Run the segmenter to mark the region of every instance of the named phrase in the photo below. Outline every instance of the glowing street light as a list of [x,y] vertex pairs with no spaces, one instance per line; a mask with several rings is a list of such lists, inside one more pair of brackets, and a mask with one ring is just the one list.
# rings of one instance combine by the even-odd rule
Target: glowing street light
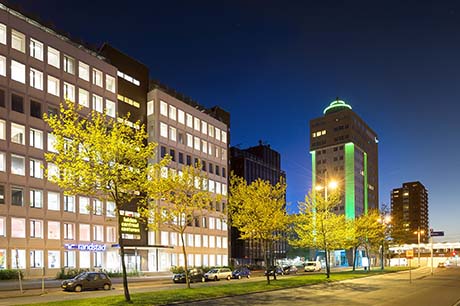
[[420,230],[420,227],[418,227],[418,230],[413,233],[416,234],[418,239],[418,265],[420,268],[420,245],[421,235],[424,235],[425,233],[425,231],[424,230]]
[[332,189],[333,190],[337,188],[338,187],[338,183],[336,181],[332,180],[323,186],[321,185],[316,185],[315,188],[315,190],[320,191],[324,189],[325,198],[326,202],[328,198],[328,189]]

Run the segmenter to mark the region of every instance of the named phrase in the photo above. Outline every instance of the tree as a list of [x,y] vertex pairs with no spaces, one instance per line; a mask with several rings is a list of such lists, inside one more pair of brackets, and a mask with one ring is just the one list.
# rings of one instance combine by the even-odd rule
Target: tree
[[55,152],[45,153],[46,162],[55,164],[59,170],[59,174],[53,174],[49,166],[46,172],[49,180],[57,184],[67,194],[72,195],[81,194],[113,201],[115,205],[116,215],[118,219],[118,237],[122,267],[124,292],[126,301],[130,301],[126,270],[124,245],[121,228],[122,219],[120,213],[127,204],[137,201],[140,209],[147,204],[145,193],[148,175],[153,169],[169,162],[164,160],[157,164],[149,164],[147,160],[152,160],[155,154],[156,143],[147,143],[147,135],[143,125],[137,130],[95,111],[85,116],[78,113],[82,109],[77,107],[72,103],[68,101],[65,105],[61,104],[59,114],[50,116],[44,115],[45,120],[51,128],[55,139],[54,146]]
[[[240,239],[251,239],[259,242],[263,250],[265,266],[268,272],[268,258],[267,253],[271,248],[272,244],[282,238],[282,234],[286,231],[290,222],[290,218],[287,214],[285,208],[285,199],[286,185],[284,180],[280,180],[276,185],[272,185],[270,182],[259,179],[249,184],[242,178],[232,174],[230,181],[230,192],[228,209],[231,225],[237,228],[240,232]],[[270,279],[267,272],[267,283],[270,284]]]
[[[208,191],[207,184],[207,176],[201,171],[202,165],[199,163],[194,166],[183,166],[179,173],[171,169],[168,170],[164,168],[160,170],[162,172],[155,174],[163,177],[159,184],[154,182],[149,185],[149,194],[154,198],[161,199],[162,204],[154,218],[156,222],[160,222],[165,225],[178,234],[182,244],[182,252],[184,256],[184,266],[186,277],[187,288],[190,288],[190,284],[185,236],[188,228],[194,222],[196,217],[203,215],[204,211],[209,209],[214,200],[220,201],[220,196],[215,197]],[[155,211],[155,207],[148,209],[152,212]]]
[[384,238],[385,225],[380,222],[380,215],[378,210],[371,210],[367,213],[366,213],[351,221],[351,234],[349,237],[350,245],[353,249],[353,271],[355,270],[356,264],[356,250],[360,247],[364,247],[369,258],[370,250],[381,244]]
[[348,222],[343,214],[336,214],[333,209],[341,203],[340,195],[337,192],[330,194],[328,198],[324,198],[320,193],[316,193],[310,192],[306,197],[304,202],[299,202],[299,214],[295,215],[294,230],[297,236],[295,240],[290,243],[299,247],[312,247],[317,249],[324,250],[326,263],[326,277],[330,278],[330,265],[329,261],[330,255],[330,251],[346,247],[349,230]]

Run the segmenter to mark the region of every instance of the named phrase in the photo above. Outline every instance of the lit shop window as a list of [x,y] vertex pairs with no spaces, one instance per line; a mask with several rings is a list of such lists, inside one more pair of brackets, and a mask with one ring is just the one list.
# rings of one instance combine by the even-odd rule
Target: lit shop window
[[6,57],[2,56],[0,56],[0,75],[5,76],[6,76]]
[[12,60],[11,61],[11,79],[18,82],[25,84],[25,65],[16,61]]
[[43,43],[40,42],[32,38],[30,40],[30,56],[38,60],[43,61],[44,48]]
[[48,221],[48,239],[60,240],[60,222],[56,221]]
[[89,82],[89,72],[90,70],[89,65],[86,64],[82,62],[79,62],[79,78],[80,78]]
[[48,64],[55,67],[59,69],[60,67],[60,52],[57,50],[53,48],[48,46],[47,51],[48,49],[47,56],[48,60]]
[[64,82],[64,88],[63,86],[64,92],[64,97],[66,100],[70,100],[71,102],[75,102],[75,86],[68,83]]
[[69,55],[64,55],[64,68],[63,66],[64,71],[70,74],[75,74],[75,59],[71,57],[67,56]]
[[93,69],[93,74],[92,81],[94,85],[101,87],[103,87],[103,73],[100,71],[94,68]]
[[2,44],[6,44],[7,36],[7,30],[6,25],[0,23],[0,43]]
[[80,268],[86,268],[86,269],[90,268],[91,252],[85,251],[80,251],[79,254],[80,259],[79,262]]
[[60,263],[60,251],[48,251],[48,268],[60,268],[61,264]]
[[47,85],[48,83],[48,89],[47,91],[48,93],[59,97],[60,96],[59,89],[60,83],[59,79],[56,78],[52,76],[48,75],[48,80]]
[[94,252],[93,255],[94,263],[94,267],[99,267],[99,268],[103,266],[103,253],[101,252]]
[[15,30],[12,30],[11,37],[11,47],[23,53],[25,53],[25,43],[26,39],[24,34]]
[[89,107],[89,92],[81,88],[79,88],[78,99],[78,103],[83,106],[88,107]]
[[30,68],[30,72],[29,77],[30,78],[29,83],[30,81],[30,86],[39,90],[43,90],[43,73],[40,71],[33,68]]
[[115,93],[115,88],[116,84],[115,82],[115,78],[109,75],[106,75],[106,89],[111,92],[114,93]]

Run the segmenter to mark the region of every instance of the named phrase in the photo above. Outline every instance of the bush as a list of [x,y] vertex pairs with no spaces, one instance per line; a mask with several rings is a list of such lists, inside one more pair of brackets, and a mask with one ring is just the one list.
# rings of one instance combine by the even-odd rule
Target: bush
[[[102,269],[101,272],[105,272],[108,276],[112,278],[113,277],[122,277],[123,275],[124,274],[120,271],[109,271]],[[141,276],[142,274],[142,273],[136,270],[128,272],[127,271],[127,276]]]
[[171,266],[170,269],[170,270],[173,274],[177,274],[184,273],[185,271],[184,267],[180,266],[179,267],[175,266]]
[[19,270],[15,269],[1,269],[0,272],[0,280],[5,280],[18,279],[18,271],[21,275],[21,278],[23,278],[23,272]]
[[84,272],[88,272],[90,270],[88,269],[83,269],[61,268],[61,270],[57,275],[57,279],[69,279],[73,278],[79,274]]

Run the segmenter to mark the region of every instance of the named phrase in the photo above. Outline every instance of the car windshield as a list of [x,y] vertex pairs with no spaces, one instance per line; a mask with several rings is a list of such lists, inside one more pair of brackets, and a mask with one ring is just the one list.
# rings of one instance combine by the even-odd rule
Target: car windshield
[[210,273],[217,273],[218,272],[217,269],[213,269],[208,272]]
[[307,266],[314,266],[317,264],[313,263],[307,263]]
[[81,273],[74,277],[75,280],[81,280],[86,278],[88,274],[85,272],[86,273]]

